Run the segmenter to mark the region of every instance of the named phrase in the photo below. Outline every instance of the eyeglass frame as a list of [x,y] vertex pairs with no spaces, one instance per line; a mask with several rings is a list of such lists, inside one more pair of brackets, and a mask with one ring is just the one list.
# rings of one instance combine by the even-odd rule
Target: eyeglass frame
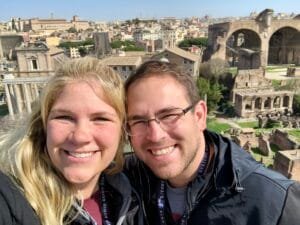
[[[161,119],[156,118],[160,115],[156,115],[152,118],[146,119],[137,119],[141,122],[145,123],[147,128],[148,128],[151,121],[155,121],[156,123],[160,125],[161,129],[166,130],[161,127]],[[169,110],[172,110],[179,109],[183,111],[177,115],[178,119],[183,116],[187,113],[192,109],[195,107],[196,103],[194,103],[184,108],[174,108]],[[130,131],[130,127],[129,122],[131,120],[127,120],[126,122],[125,120],[125,131],[128,136],[132,137],[136,136],[140,136],[143,134],[132,135]],[[164,124],[163,121],[162,124]]]

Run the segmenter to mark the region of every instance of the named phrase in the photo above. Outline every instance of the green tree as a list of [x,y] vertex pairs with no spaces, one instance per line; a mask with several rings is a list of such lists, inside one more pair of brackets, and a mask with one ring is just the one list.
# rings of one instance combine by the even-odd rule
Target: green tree
[[114,49],[121,48],[123,44],[123,42],[119,40],[115,40],[117,41],[114,41],[110,43],[112,49],[113,48]]
[[195,45],[199,47],[207,47],[208,43],[208,38],[203,37],[201,38],[192,38],[186,39],[182,41],[178,44],[178,47],[183,48],[192,47],[190,46]]
[[111,44],[110,44],[113,49],[121,48],[125,51],[144,51],[144,49],[140,47],[136,46],[135,42],[127,40],[123,41],[118,40],[111,42]]
[[75,27],[70,27],[67,31],[70,33],[77,33],[77,31]]
[[199,93],[199,95],[202,99],[206,99],[207,106],[208,108],[208,113],[217,109],[218,104],[222,98],[222,86],[216,82],[215,83],[204,78],[200,77],[197,80],[197,85]]
[[292,105],[293,109],[293,112],[296,114],[300,114],[300,95],[294,95],[293,102],[293,107]]

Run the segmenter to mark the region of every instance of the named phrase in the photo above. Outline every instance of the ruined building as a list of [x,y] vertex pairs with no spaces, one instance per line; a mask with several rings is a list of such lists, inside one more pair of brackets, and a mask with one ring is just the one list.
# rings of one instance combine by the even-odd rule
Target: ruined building
[[259,115],[265,116],[266,115],[292,113],[292,105],[294,92],[290,91],[275,91],[272,86],[272,81],[265,78],[263,68],[258,69],[239,70],[236,76],[234,81],[234,85],[231,94],[233,104],[234,102],[235,111],[238,116],[246,118],[255,117]]
[[208,37],[208,47],[204,55],[204,60],[207,60],[211,58],[220,58],[229,61],[232,66],[237,66],[239,60],[237,52],[241,49],[248,49],[248,54],[252,54],[256,58],[255,54],[260,53],[258,60],[263,67],[269,64],[289,64],[293,63],[300,66],[300,15],[294,17],[290,19],[278,19],[273,16],[273,10],[267,9],[260,13],[255,19],[241,20],[215,24],[209,26]]

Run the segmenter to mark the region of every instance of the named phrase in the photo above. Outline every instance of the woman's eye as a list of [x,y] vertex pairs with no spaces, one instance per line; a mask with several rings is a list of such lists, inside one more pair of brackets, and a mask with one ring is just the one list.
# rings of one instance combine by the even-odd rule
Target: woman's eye
[[57,115],[59,116],[55,116],[54,119],[62,120],[66,120],[71,121],[74,119],[70,116],[66,115]]
[[92,120],[102,122],[108,121],[110,121],[112,120],[106,117],[97,117]]

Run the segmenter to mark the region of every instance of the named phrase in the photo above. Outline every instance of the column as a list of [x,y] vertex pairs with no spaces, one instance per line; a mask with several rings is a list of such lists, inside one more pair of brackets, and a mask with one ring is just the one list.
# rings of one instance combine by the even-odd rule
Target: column
[[283,105],[283,100],[284,96],[280,96],[280,109],[282,109]]
[[293,95],[290,95],[289,98],[289,110],[292,110],[293,99]]
[[35,97],[34,95],[35,99],[39,97],[39,93],[37,85],[37,83],[34,83],[33,85],[35,93]]
[[261,98],[261,104],[260,109],[263,113],[264,110],[265,112],[264,107],[265,98]]
[[270,97],[271,102],[270,103],[270,109],[273,110],[273,108],[274,98]]
[[26,109],[28,113],[31,113],[31,103],[28,92],[27,85],[25,82],[23,85],[22,83],[22,87],[25,98],[25,103]]
[[22,99],[19,88],[18,84],[14,84],[13,87],[14,87],[15,95],[16,102],[17,108],[18,113],[22,113]]
[[264,30],[264,35],[259,36],[261,37],[261,50],[260,57],[261,65],[262,67],[266,67],[268,64],[269,45],[269,37],[267,29],[265,32]]
[[14,115],[11,99],[10,92],[8,86],[9,85],[5,83],[4,86],[5,86],[5,90],[6,100],[9,112],[10,117],[11,116],[15,116]]

